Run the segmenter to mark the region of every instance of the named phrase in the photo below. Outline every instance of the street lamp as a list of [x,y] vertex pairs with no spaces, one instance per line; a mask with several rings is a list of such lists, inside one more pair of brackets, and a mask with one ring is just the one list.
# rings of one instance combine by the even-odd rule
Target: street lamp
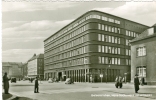
[[108,77],[107,73],[108,74],[107,71],[107,70],[110,66],[110,64],[107,68],[106,66],[106,84],[107,82],[107,75]]

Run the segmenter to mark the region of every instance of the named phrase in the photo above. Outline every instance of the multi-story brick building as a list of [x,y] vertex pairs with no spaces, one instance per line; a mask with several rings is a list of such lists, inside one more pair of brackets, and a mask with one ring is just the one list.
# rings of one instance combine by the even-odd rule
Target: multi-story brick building
[[[150,84],[156,84],[156,24],[154,25],[142,33],[136,38],[131,41],[131,46],[132,44],[131,49],[132,54],[131,57],[132,58],[131,65],[131,70],[132,74],[131,75],[131,79],[134,79],[135,74],[139,74],[137,75],[141,78],[144,78],[145,79],[145,83]],[[132,81],[133,83],[133,80]]]
[[27,65],[28,77],[35,77],[33,78],[38,77],[42,79],[44,78],[44,54],[40,54],[38,55],[34,54],[34,56],[30,59],[28,60]]
[[[45,78],[56,77],[60,80],[66,77],[71,77],[74,81],[79,82],[85,82],[85,81],[89,82],[90,78],[88,77],[92,76],[95,82],[99,82],[100,81],[104,82],[109,81],[114,81],[116,76],[119,75],[124,76],[125,74],[130,82],[130,65],[131,60],[130,53],[131,53],[130,49],[129,40],[133,39],[139,35],[142,32],[148,28],[148,26],[119,17],[102,12],[93,10],[86,13],[79,17],[75,20],[58,31],[46,39],[44,41],[44,54],[45,68],[44,70]],[[101,81],[100,76],[103,76]]]

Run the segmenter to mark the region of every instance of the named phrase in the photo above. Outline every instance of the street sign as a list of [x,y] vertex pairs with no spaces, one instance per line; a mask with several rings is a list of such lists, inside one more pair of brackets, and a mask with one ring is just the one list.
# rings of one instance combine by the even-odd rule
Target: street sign
[[100,77],[103,77],[103,74],[100,74]]

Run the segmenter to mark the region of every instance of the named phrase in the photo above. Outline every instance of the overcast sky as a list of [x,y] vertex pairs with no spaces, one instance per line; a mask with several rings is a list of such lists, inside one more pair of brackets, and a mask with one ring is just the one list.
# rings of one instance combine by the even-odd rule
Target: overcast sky
[[122,2],[97,2],[93,1],[95,2],[53,2],[43,3],[39,2],[35,3],[21,2],[20,3],[14,2],[9,2],[11,3],[6,2],[2,2],[2,61],[5,62],[25,62],[32,57],[34,53],[38,54],[40,53],[44,53],[44,45],[43,41],[48,37],[72,21],[86,12],[90,10],[97,10],[105,12],[124,18],[141,23],[146,25],[151,26],[156,23],[156,2]]

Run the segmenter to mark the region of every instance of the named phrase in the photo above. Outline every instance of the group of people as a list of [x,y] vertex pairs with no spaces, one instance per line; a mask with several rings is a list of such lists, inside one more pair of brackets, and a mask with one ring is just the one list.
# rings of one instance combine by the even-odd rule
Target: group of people
[[[136,74],[134,79],[134,83],[135,93],[138,93],[140,83],[141,83],[142,86],[144,83],[144,78],[141,78],[140,82],[139,80],[138,75]],[[115,80],[115,85],[117,89],[118,87],[122,88],[123,84],[122,83],[124,82],[124,78],[120,76],[117,76]]]
[[[5,94],[9,94],[9,80],[11,80],[7,77],[7,73],[5,71],[3,78],[3,84],[4,92]],[[117,76],[115,80],[115,85],[117,89],[118,87],[122,88],[123,84],[122,84],[124,80],[124,78],[120,76]],[[135,93],[138,93],[140,82],[137,74],[136,74],[134,79],[134,83]],[[39,86],[38,77],[36,77],[35,82],[34,89],[34,93],[39,93]],[[142,78],[142,82],[144,85],[144,78]],[[91,80],[92,82],[92,79]]]
[[[3,78],[3,84],[4,92],[5,94],[9,94],[9,80],[11,80],[7,77],[7,73],[5,71]],[[39,93],[39,86],[38,77],[36,77],[35,82],[34,89],[34,93]]]

